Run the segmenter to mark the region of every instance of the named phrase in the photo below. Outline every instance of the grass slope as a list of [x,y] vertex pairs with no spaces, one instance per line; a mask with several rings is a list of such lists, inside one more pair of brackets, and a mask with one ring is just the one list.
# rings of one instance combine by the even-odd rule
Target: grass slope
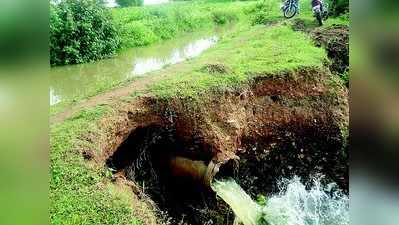
[[[321,67],[323,61],[326,57],[324,49],[314,47],[310,39],[303,33],[294,31],[290,28],[286,26],[277,26],[266,28],[263,26],[257,26],[245,30],[241,30],[231,35],[231,37],[224,40],[214,48],[208,51],[192,62],[192,70],[188,71],[183,71],[167,79],[151,85],[151,92],[159,98],[167,98],[176,96],[181,97],[198,97],[210,90],[218,90],[228,88],[234,88],[256,76],[268,76],[272,74],[278,74],[279,71],[292,70],[302,67]],[[211,73],[203,69],[209,64],[228,68],[226,73]]]

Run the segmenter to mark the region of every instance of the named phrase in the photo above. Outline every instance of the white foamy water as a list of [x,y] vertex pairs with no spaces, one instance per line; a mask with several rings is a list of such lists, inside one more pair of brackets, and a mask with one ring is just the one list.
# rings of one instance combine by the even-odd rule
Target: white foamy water
[[[276,225],[349,225],[349,198],[336,188],[336,184],[331,184],[323,187],[318,179],[314,180],[313,185],[310,189],[306,189],[297,176],[292,179],[282,181],[280,187],[280,193],[267,198],[266,206],[262,207],[252,200],[245,192],[235,181],[231,179],[220,181],[215,181],[212,186],[215,191],[226,203],[230,205],[236,216],[244,225],[259,225],[263,224]],[[261,222],[261,218],[268,223]]]
[[336,184],[330,184],[326,186],[322,186],[319,179],[315,179],[310,190],[307,190],[298,177],[295,177],[290,180],[284,180],[281,184],[281,192],[278,194],[269,198],[266,205],[263,209],[265,215],[264,217],[270,225],[345,225],[349,224],[349,198],[336,188]]

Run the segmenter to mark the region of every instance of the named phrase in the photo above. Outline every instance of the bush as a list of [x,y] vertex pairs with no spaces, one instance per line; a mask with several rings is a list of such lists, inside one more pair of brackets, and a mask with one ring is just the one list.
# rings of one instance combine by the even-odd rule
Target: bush
[[125,25],[121,35],[124,37],[128,37],[123,42],[123,47],[126,48],[130,48],[140,46],[145,46],[158,41],[159,38],[156,35],[149,27],[142,23],[135,21]]
[[116,0],[117,4],[121,7],[139,6],[142,6],[144,2],[144,0]]
[[104,7],[101,0],[62,0],[57,4],[50,4],[50,61],[51,65],[58,65],[75,64],[87,62],[104,58],[114,54],[119,47],[120,43],[116,30],[112,22],[108,9]]
[[248,11],[248,13],[251,17],[251,22],[253,25],[258,24],[266,24],[281,19],[280,16],[279,12],[275,11],[279,9],[278,6],[277,1],[263,1],[265,2],[260,2],[258,3],[252,8]]
[[349,12],[349,0],[331,0],[330,3],[331,10],[332,14],[336,16]]
[[212,16],[215,23],[220,25],[236,21],[238,20],[238,16],[233,12],[235,11],[221,10],[216,10],[212,12]]

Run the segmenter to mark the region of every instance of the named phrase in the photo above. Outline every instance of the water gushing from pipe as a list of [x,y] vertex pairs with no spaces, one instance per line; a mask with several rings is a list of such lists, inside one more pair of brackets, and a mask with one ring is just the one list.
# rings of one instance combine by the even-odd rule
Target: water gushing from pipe
[[335,184],[330,184],[326,186],[321,185],[320,179],[315,179],[313,185],[310,189],[306,189],[305,185],[301,183],[297,176],[290,180],[287,179],[282,181],[280,187],[280,193],[274,195],[267,199],[265,206],[261,206],[251,199],[249,195],[232,179],[228,179],[220,181],[215,180],[212,184],[213,190],[231,207],[239,221],[245,225],[261,225],[265,224],[272,225],[345,225],[349,224],[349,198],[336,188]]
[[260,218],[262,214],[262,210],[260,206],[255,202],[251,198],[233,179],[228,179],[224,180],[215,180],[212,184],[212,188],[217,194],[219,196],[231,207],[239,221],[241,221],[245,225],[257,225]]

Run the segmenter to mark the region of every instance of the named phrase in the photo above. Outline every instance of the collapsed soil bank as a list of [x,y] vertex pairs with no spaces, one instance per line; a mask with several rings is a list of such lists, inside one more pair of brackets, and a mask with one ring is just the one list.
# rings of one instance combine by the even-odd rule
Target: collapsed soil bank
[[347,130],[349,117],[347,89],[325,69],[306,68],[272,75],[262,74],[245,87],[233,90],[209,94],[196,101],[188,98],[177,98],[162,100],[144,96],[137,105],[131,106],[127,104],[120,109],[119,117],[114,118],[112,130],[110,130],[105,153],[102,158],[107,159],[108,166],[116,169],[119,175],[134,181],[141,190],[148,194],[161,210],[158,211],[168,213],[164,220],[170,216],[172,224],[183,222],[190,224],[232,224],[232,216],[226,205],[215,198],[214,194],[189,179],[174,178],[165,168],[165,162],[172,155],[203,162],[207,164],[211,161],[215,164],[224,164],[229,161],[228,169],[221,172],[235,177],[245,190],[254,197],[257,193],[267,194],[277,190],[277,179],[298,175],[306,180],[319,173],[326,175],[326,181],[334,181],[344,190],[348,190]]
[[332,60],[332,64],[329,67],[332,72],[339,74],[341,74],[348,71],[349,65],[349,26],[341,25],[335,25],[325,28],[318,28],[311,32],[311,35],[317,46],[326,48],[328,57]]
[[[314,24],[308,21],[297,19],[292,24],[292,30],[308,33],[313,40],[315,45],[322,48],[326,49],[327,55],[331,62],[328,66],[331,72],[340,76],[348,76],[344,73],[349,73],[349,25],[334,25],[327,27],[318,27]],[[348,78],[345,78],[347,87],[349,87],[349,82]]]

